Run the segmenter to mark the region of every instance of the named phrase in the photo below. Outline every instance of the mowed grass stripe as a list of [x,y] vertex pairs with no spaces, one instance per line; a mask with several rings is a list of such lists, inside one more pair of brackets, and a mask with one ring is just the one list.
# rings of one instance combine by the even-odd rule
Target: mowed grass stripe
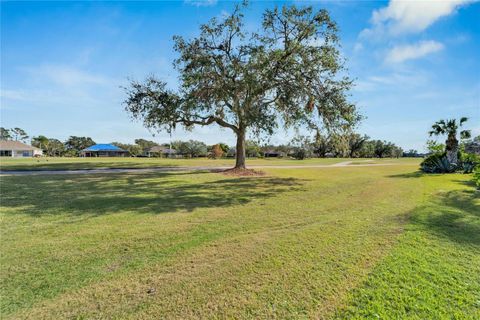
[[[232,179],[215,174],[159,174],[82,177],[71,178],[59,177],[35,177],[37,186],[49,185],[54,202],[42,202],[48,191],[37,192],[31,181],[11,192],[6,205],[2,202],[4,214],[3,227],[11,237],[3,246],[10,249],[1,266],[9,265],[11,272],[2,283],[7,292],[17,294],[4,304],[4,314],[14,318],[63,318],[67,317],[148,318],[157,315],[182,318],[209,317],[270,317],[319,318],[331,316],[337,308],[344,306],[346,293],[362,283],[377,261],[388,252],[404,225],[405,215],[416,207],[423,197],[423,179],[402,179],[394,176],[410,171],[411,167],[362,168],[269,170],[269,177]],[[28,209],[14,198],[23,190],[30,190]],[[28,282],[36,278],[41,286],[32,288]],[[122,200],[137,201],[138,210]],[[96,203],[99,208],[83,202],[83,198]],[[70,198],[74,205],[65,206],[65,198]],[[23,273],[11,269],[23,265]],[[28,250],[14,250],[14,244]],[[52,257],[57,258],[45,269]],[[74,192],[82,196],[75,200]],[[22,177],[11,178],[18,182]]]
[[[403,235],[399,239],[399,243],[378,266],[372,270],[366,282],[350,294],[348,306],[337,313],[337,318],[346,319],[364,319],[368,318],[393,319],[480,319],[480,192],[475,191],[469,175],[428,175],[422,177],[430,195],[412,211],[410,220]],[[409,179],[420,179],[411,174]]]
[[[331,178],[329,183],[328,180],[324,180],[325,184],[327,188],[316,190],[313,188],[311,192],[307,193],[301,192],[296,194],[298,199],[290,204],[293,205],[293,210],[283,210],[286,202],[275,200],[268,204],[267,209],[262,211],[273,212],[274,216],[282,217],[279,213],[290,215],[294,219],[294,223],[298,223],[298,218],[302,218],[305,219],[305,213],[306,213],[305,209],[308,209],[308,205],[306,205],[306,201],[312,197],[312,193],[318,193],[317,197],[329,199],[334,197],[341,201],[338,203],[346,203],[350,195],[343,191],[348,191],[347,186],[341,186],[348,180],[342,179],[338,179],[337,183],[332,183]],[[279,221],[273,220],[271,216],[265,216],[265,212],[259,215],[255,215],[251,217],[246,217],[246,219],[242,219],[242,215],[235,215],[238,208],[233,210],[235,212],[231,215],[230,219],[234,218],[236,220],[241,219],[241,221],[233,221],[232,227],[240,227],[247,230],[247,232],[252,232],[253,228],[257,225],[258,220],[263,223],[276,224],[280,224],[284,223],[281,218]],[[103,232],[98,240],[100,248],[105,247],[100,251],[102,252],[106,251],[111,252],[117,252],[122,250],[111,250],[115,248],[112,248],[111,245],[104,246],[110,242],[108,238],[103,239],[101,238],[105,238]],[[98,258],[103,253],[97,254],[87,253],[87,256],[93,256],[97,262],[100,261],[100,266],[96,265],[92,265],[88,258],[86,261],[87,267],[95,269],[105,264],[105,262],[102,263]],[[250,188],[252,183],[252,179],[242,179],[239,181],[234,181],[236,189],[243,184]],[[363,182],[371,179],[365,173],[358,178],[351,177],[348,181],[348,185],[350,185],[352,179],[358,179]],[[304,211],[299,217],[296,215],[292,215],[289,213],[298,209],[304,209]],[[93,178],[93,182],[102,186],[106,183],[101,179],[97,178]],[[59,250],[59,252],[68,252],[68,248],[75,247],[72,244],[67,242],[66,246],[63,250]],[[207,225],[204,220],[204,216],[203,214],[199,216],[203,219],[195,224],[198,226]],[[158,242],[162,242],[172,244],[172,239],[166,238],[160,238]],[[258,181],[256,183],[258,188],[254,191],[257,195],[263,191]],[[145,248],[137,248],[137,251],[141,252],[143,256],[148,257]],[[118,182],[118,178],[113,185],[116,186],[120,186],[122,189],[125,182],[119,181]],[[89,230],[87,236],[91,242],[91,236],[92,230],[96,230],[94,226],[93,229],[89,228],[83,228]],[[75,190],[80,189],[79,192],[84,192],[84,188],[79,188],[79,181],[76,181],[75,186]],[[97,221],[96,225],[103,225],[108,226],[111,224],[109,222],[105,222]],[[292,184],[290,179],[286,179],[284,180],[279,180],[283,183],[287,183],[291,189],[291,184]],[[50,199],[47,206],[55,208],[56,207],[55,203],[52,203],[52,199]],[[241,200],[243,197],[241,190],[236,190],[241,192],[234,192],[239,196]],[[190,234],[184,234],[185,238],[196,239]],[[329,213],[333,208],[327,206],[323,209],[327,210],[325,212]],[[132,183],[126,185],[131,185],[133,189],[138,190],[138,186]],[[76,270],[84,270],[81,265],[76,264]],[[109,190],[108,194],[113,193],[119,193],[114,186],[115,190]],[[200,175],[195,175],[189,178],[195,181]],[[313,208],[313,212],[316,217],[317,214],[317,208],[315,205]],[[351,192],[355,192],[359,190],[354,185]],[[72,265],[72,261],[66,261],[66,266]],[[136,178],[134,177],[126,177],[127,181]],[[141,185],[145,183],[145,181],[140,179],[141,182],[137,183]],[[82,273],[78,276],[85,276],[90,273]],[[217,225],[213,224],[209,227],[214,227],[218,228],[218,222]],[[271,189],[272,188],[272,184],[268,183],[268,188]],[[171,230],[165,234],[171,234],[175,230]],[[120,230],[114,230],[113,231],[116,235]],[[214,179],[218,179],[218,175],[213,175]],[[229,181],[232,179],[222,179],[222,181]],[[23,256],[21,260],[25,261],[27,258]],[[203,231],[198,234],[209,234]],[[85,250],[84,248],[80,248],[83,254]],[[96,198],[93,193],[91,200]],[[308,172],[304,175],[309,175],[313,172]],[[169,185],[163,181],[163,186]],[[178,227],[178,222],[173,223]],[[95,246],[94,248],[95,250],[100,249]],[[272,178],[267,179],[270,183]],[[266,179],[262,179],[259,181],[265,181]],[[179,185],[178,180],[175,185]],[[59,240],[55,236],[55,241]],[[52,180],[47,183],[51,184]],[[109,182],[108,185],[113,186]],[[55,193],[55,189],[51,191]],[[197,193],[203,191],[195,191]],[[63,205],[62,201],[59,205]],[[260,222],[259,226],[263,226]],[[138,231],[134,230],[135,234]],[[301,179],[306,180],[305,177]],[[30,210],[30,214],[36,214],[32,213]],[[340,175],[339,178],[343,178]],[[285,179],[280,177],[279,179]],[[59,187],[63,189],[63,186]],[[201,189],[205,191],[205,188]],[[226,190],[230,190],[228,187]],[[225,197],[228,194],[224,194]],[[47,268],[48,271],[51,268]],[[38,276],[34,277],[38,279]],[[341,169],[335,169],[338,170],[343,170]],[[139,239],[134,239],[137,241]],[[202,184],[205,186],[205,183]],[[62,193],[65,195],[65,192]],[[60,197],[61,199],[64,197]],[[230,232],[232,228],[230,228]]]

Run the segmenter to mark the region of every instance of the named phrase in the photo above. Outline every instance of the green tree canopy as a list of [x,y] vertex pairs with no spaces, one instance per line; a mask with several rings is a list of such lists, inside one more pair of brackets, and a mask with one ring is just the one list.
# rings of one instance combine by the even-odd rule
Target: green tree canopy
[[0,140],[11,140],[12,138],[12,134],[11,136],[10,130],[3,127],[0,127]]
[[155,142],[150,140],[142,139],[135,139],[135,144],[140,146],[144,152],[145,150],[157,145],[159,144]]
[[49,156],[62,156],[65,150],[65,146],[60,140],[52,138],[51,138],[47,140],[49,141],[48,142],[46,150],[46,154]]
[[41,149],[42,149],[45,153],[49,142],[49,140],[46,136],[42,135],[38,135],[40,136],[32,137],[31,145]]
[[18,141],[26,142],[26,141],[29,137],[25,130],[24,130],[20,128],[16,127],[12,129],[10,129],[10,133],[13,139],[13,140]]
[[312,7],[298,8],[294,5],[264,11],[261,29],[257,32],[250,32],[245,28],[243,12],[245,3],[237,6],[231,15],[221,19],[214,18],[208,23],[201,26],[199,36],[189,40],[176,35],[174,48],[180,56],[173,62],[180,76],[180,84],[176,90],[169,90],[166,83],[152,76],[141,82],[133,81],[126,90],[127,96],[125,103],[126,110],[136,119],[143,120],[145,127],[170,130],[180,124],[190,129],[194,125],[206,125],[215,124],[233,131],[237,137],[236,150],[236,168],[245,168],[245,143],[247,131],[259,136],[263,134],[271,135],[279,126],[286,128],[303,126],[313,128],[321,126],[331,130],[350,127],[356,124],[360,118],[353,103],[348,102],[347,93],[353,82],[345,75],[344,62],[340,55],[337,25],[326,10],[315,11]]
[[96,144],[93,140],[92,138],[88,137],[70,136],[65,143],[66,150],[70,152],[70,153],[77,154],[82,150]]
[[32,139],[32,145],[39,148],[43,151],[45,155],[50,156],[62,156],[65,150],[65,146],[62,142],[57,139],[49,138],[43,135],[38,135],[40,136],[34,137]]
[[192,140],[188,140],[190,141],[176,141],[172,142],[172,147],[178,152],[183,155],[186,155],[192,157],[205,156],[208,152],[206,144],[200,141]]

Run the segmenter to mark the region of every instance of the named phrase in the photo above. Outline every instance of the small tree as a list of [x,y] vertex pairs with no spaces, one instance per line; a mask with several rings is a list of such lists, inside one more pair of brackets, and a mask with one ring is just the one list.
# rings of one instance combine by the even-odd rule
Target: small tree
[[355,106],[347,101],[347,93],[353,81],[344,76],[343,60],[340,55],[337,26],[326,10],[314,11],[312,7],[300,8],[293,6],[266,10],[263,16],[262,29],[258,32],[248,32],[244,26],[242,10],[246,4],[236,6],[232,14],[221,20],[214,18],[200,28],[200,35],[192,40],[186,40],[178,36],[174,37],[175,49],[180,55],[174,64],[180,75],[180,87],[175,91],[167,89],[167,84],[151,76],[144,82],[132,82],[127,90],[126,109],[135,119],[141,119],[147,128],[172,130],[178,123],[190,129],[195,125],[206,125],[215,124],[233,131],[237,138],[236,147],[236,168],[245,168],[246,138],[248,132],[271,135],[281,125],[286,128],[304,126],[312,128],[322,126],[332,130],[353,126],[359,119]]
[[426,144],[426,148],[430,154],[440,154],[444,152],[445,150],[445,145],[437,142],[434,140],[427,140]]
[[[459,142],[457,138],[458,129],[469,119],[463,116],[457,123],[456,119],[441,120],[432,125],[432,130],[428,132],[430,136],[434,135],[437,136],[442,135],[446,135],[447,137],[445,144],[445,148],[447,159],[451,164],[458,164],[458,158]],[[471,134],[470,130],[462,130],[460,133],[460,139],[466,139],[470,138]]]
[[224,153],[223,149],[221,148],[220,144],[215,144],[212,148],[210,154],[212,158],[217,159],[222,157]]

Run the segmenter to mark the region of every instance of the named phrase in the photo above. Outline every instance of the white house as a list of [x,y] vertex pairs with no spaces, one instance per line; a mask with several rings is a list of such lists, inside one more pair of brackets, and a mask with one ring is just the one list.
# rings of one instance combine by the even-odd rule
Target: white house
[[0,140],[0,157],[28,157],[41,156],[43,153],[41,149],[34,147],[18,141],[4,140]]

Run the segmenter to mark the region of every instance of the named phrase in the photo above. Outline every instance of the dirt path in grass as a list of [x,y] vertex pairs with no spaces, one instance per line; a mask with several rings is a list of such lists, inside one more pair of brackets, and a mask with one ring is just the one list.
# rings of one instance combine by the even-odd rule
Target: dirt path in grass
[[[184,171],[209,171],[230,169],[230,166],[185,166],[181,167],[166,167],[144,168],[109,168],[89,169],[67,170],[20,170],[4,171],[0,170],[0,175],[53,175],[76,174],[93,174],[116,173],[138,173],[161,172]],[[370,161],[366,160],[361,164],[352,164],[354,161],[348,161],[327,165],[256,165],[248,166],[249,169],[266,169],[270,168],[277,169],[294,169],[317,168],[353,167],[389,166],[400,164],[398,163],[367,163]]]

